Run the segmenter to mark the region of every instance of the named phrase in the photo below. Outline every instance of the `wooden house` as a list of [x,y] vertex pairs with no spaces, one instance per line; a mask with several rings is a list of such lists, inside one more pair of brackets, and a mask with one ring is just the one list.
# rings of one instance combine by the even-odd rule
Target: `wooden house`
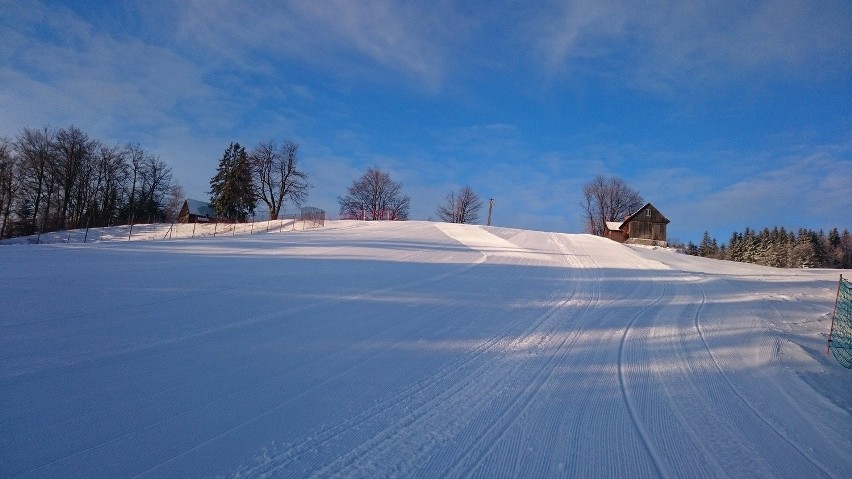
[[178,216],[178,221],[182,223],[213,222],[216,218],[215,211],[210,204],[202,201],[190,199],[187,198]]
[[670,221],[655,208],[650,202],[621,222],[606,222],[605,237],[619,242],[663,246],[667,245],[667,225]]

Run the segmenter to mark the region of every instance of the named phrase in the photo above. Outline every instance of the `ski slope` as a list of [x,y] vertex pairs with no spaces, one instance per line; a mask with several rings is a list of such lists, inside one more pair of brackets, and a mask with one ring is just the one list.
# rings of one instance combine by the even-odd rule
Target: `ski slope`
[[839,271],[777,269],[689,257],[665,250],[625,246],[597,237],[423,222],[339,222],[315,230],[174,240],[0,247],[0,478],[296,477],[852,477],[852,373],[823,355]]

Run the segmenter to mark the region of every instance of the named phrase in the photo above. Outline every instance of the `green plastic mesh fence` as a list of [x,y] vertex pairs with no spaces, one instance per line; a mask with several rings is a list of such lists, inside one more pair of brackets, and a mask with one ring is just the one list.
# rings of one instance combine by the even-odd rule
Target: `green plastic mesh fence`
[[836,304],[830,333],[828,341],[828,346],[831,353],[843,367],[852,369],[852,284],[841,276],[839,283]]

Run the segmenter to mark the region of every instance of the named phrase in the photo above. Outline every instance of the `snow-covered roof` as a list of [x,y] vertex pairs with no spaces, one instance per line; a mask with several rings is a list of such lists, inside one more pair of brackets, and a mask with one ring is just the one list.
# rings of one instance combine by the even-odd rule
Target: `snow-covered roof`
[[606,222],[606,226],[607,230],[613,231],[617,231],[620,230],[621,226],[622,226],[623,222]]
[[215,211],[209,203],[198,200],[190,199],[186,198],[186,202],[188,209],[189,214],[205,217],[211,218],[215,218]]

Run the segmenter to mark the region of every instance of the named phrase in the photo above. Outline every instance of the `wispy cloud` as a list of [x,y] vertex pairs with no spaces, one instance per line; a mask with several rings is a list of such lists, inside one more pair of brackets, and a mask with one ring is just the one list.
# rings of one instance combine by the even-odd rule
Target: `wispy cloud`
[[692,88],[733,81],[748,81],[778,74],[812,80],[814,75],[832,77],[849,72],[852,67],[852,32],[848,27],[851,7],[845,2],[799,2],[786,0],[753,2],[719,1],[638,3],[583,0],[556,1],[542,12],[527,27],[548,71],[571,73],[579,68],[596,70],[598,75],[623,75],[639,88],[657,90],[688,87]]
[[285,70],[289,59],[294,59],[326,69],[343,76],[352,74],[380,76],[375,70],[396,72],[428,88],[437,88],[443,81],[451,41],[456,32],[448,5],[431,2],[397,2],[386,0],[359,2],[334,0],[325,2],[305,1],[279,2],[202,1],[178,2],[177,8],[182,18],[178,39],[190,43],[191,47],[210,56],[223,56],[227,61],[254,62],[250,67],[257,68],[260,61]]
[[612,54],[612,42],[627,35],[626,27],[630,18],[630,8],[625,7],[622,2],[586,0],[556,2],[541,11],[528,26],[535,41],[537,50],[542,56],[546,67],[552,71],[563,69],[578,59],[606,56]]
[[[0,64],[0,74],[4,85],[0,98],[4,105],[5,127],[14,130],[23,126],[39,124],[44,117],[56,118],[59,123],[72,122],[89,129],[109,131],[111,125],[119,125],[123,128],[138,131],[170,124],[192,99],[213,98],[212,92],[203,82],[193,64],[169,50],[131,39],[119,39],[95,30],[92,25],[65,8],[45,8],[34,2],[25,8],[9,10],[2,24],[4,41],[0,43],[0,55],[7,60]],[[33,35],[33,30],[50,33]]]

